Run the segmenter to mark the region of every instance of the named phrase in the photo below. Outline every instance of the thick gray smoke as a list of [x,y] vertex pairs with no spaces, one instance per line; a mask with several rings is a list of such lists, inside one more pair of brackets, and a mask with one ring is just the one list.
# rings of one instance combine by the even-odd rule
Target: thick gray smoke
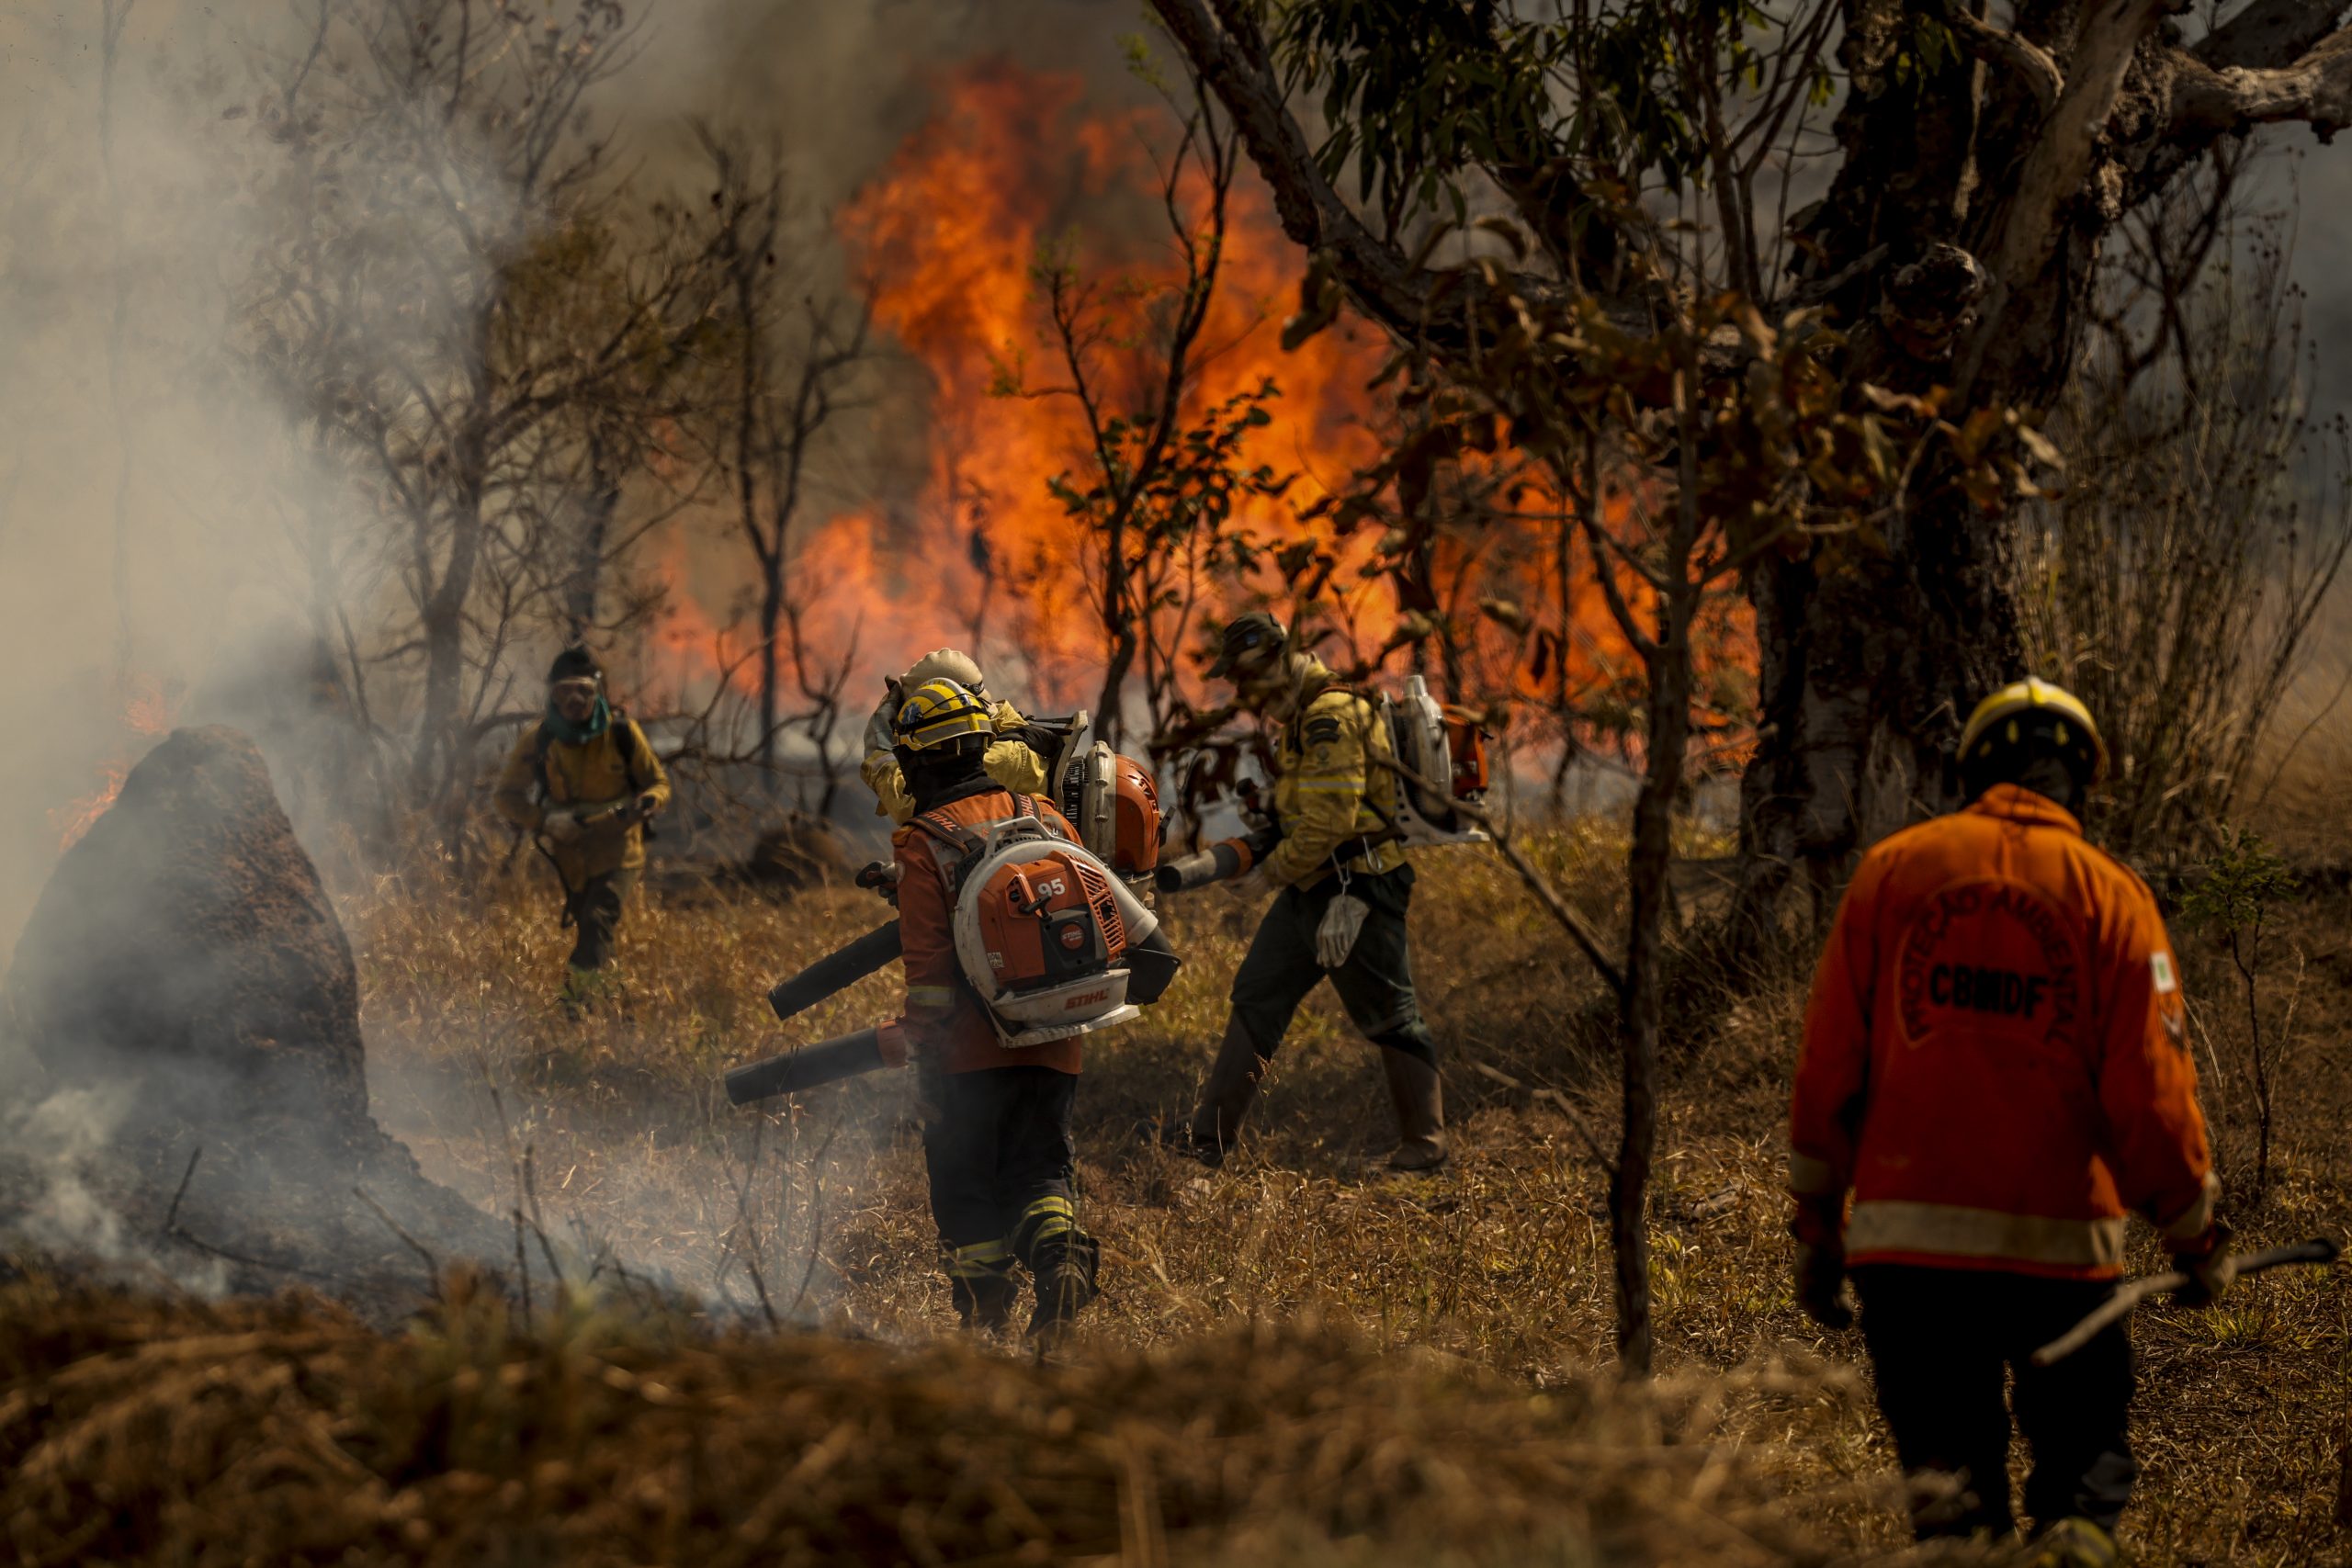
[[[288,140],[271,120],[279,94],[307,56],[315,0],[250,0],[212,7],[169,0],[107,0],[103,6],[7,8],[0,19],[0,732],[11,737],[9,810],[0,821],[0,952],[6,952],[76,814],[169,723],[232,721],[261,738],[307,841],[334,827],[311,807],[319,777],[357,765],[347,721],[322,678],[322,657],[397,645],[402,565],[380,476],[320,457],[307,417],[257,366],[250,322],[288,242],[289,203],[316,197],[288,178]],[[699,175],[689,123],[701,118],[779,145],[813,246],[824,246],[823,220],[927,113],[929,85],[946,65],[991,53],[1090,77],[1110,99],[1136,90],[1120,71],[1116,36],[1139,25],[1134,11],[1102,0],[807,0],[766,6],[706,0],[648,0],[628,8],[636,32],[627,69],[594,90],[584,112],[614,134],[613,176],[692,197]],[[368,717],[389,734],[412,716],[394,665]],[[376,233],[389,245],[404,232],[397,205],[377,214]],[[365,18],[382,0],[329,0],[338,19]],[[334,101],[334,79],[322,69],[305,84],[315,102]],[[508,650],[515,668],[532,672],[545,648]],[[839,258],[819,256],[813,275],[838,281]]]
[[[318,402],[291,396],[254,322],[300,321],[307,302],[276,291],[294,264],[299,204],[368,197],[352,276],[413,242],[424,253],[446,214],[412,172],[350,161],[330,171],[331,189],[298,177],[292,151],[307,120],[279,117],[289,79],[331,111],[347,80],[308,58],[320,0],[107,0],[71,7],[0,7],[0,723],[10,758],[0,823],[0,971],[60,853],[123,773],[172,728],[222,721],[252,733],[268,754],[277,790],[315,860],[335,865],[334,782],[368,768],[401,767],[417,677],[389,659],[365,719],[394,740],[379,753],[358,740],[349,698],[334,690],[333,660],[398,651],[408,570],[384,476],[318,439]],[[1089,76],[1112,102],[1136,90],[1122,74],[1116,35],[1137,25],[1130,8],[1096,0],[810,0],[753,6],[729,0],[636,0],[630,63],[582,106],[615,139],[607,178],[698,200],[697,119],[781,147],[790,188],[820,246],[824,220],[925,116],[935,72],[984,54]],[[121,1108],[93,1090],[48,1083],[14,1049],[0,1018],[0,1084],[11,1086],[0,1154],[56,1172],[32,1221],[34,1241],[118,1258],[139,1252],[109,1202],[74,1174],[115,1132]],[[392,359],[435,332],[481,277],[435,251],[431,290],[366,301],[352,357]],[[516,215],[493,185],[470,195],[468,215],[488,225]],[[337,23],[362,23],[390,0],[326,0]],[[522,646],[499,657],[535,678],[547,649]],[[815,257],[812,276],[838,283],[839,257]]]

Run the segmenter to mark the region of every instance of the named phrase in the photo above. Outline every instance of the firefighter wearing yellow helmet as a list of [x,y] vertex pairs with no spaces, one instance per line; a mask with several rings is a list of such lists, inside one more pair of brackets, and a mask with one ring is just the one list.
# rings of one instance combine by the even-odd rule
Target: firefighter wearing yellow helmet
[[645,865],[647,824],[670,803],[671,789],[662,766],[639,726],[606,699],[604,671],[589,649],[574,647],[560,652],[548,671],[548,704],[540,722],[519,736],[494,786],[493,808],[531,836],[560,878],[564,895],[562,924],[578,931],[558,1000],[573,1014],[608,992],[618,924]]
[[2231,1280],[2177,964],[2154,899],[2139,876],[2085,840],[2078,816],[2107,756],[2086,706],[2059,687],[2029,678],[1985,697],[1965,724],[1960,752],[1967,807],[1884,838],[1863,857],[1845,893],[1814,979],[1792,1088],[1789,1167],[1797,1303],[1825,1327],[1850,1325],[1845,1281],[1853,1279],[1881,1410],[1910,1478],[1914,1529],[1920,1537],[2007,1536],[2015,1521],[2007,1467],[2012,1414],[2034,1457],[2022,1501],[2035,1533],[2034,1568],[2103,1568],[2118,1560],[2113,1533],[2137,1475],[2128,1435],[2132,1350],[2120,1321],[2047,1367],[2032,1354],[2112,1296],[2124,1264],[2127,1218],[2147,1219],[2201,1302],[2221,1294]]
[[1075,832],[1049,801],[1010,791],[985,770],[984,758],[997,747],[988,705],[952,679],[933,677],[907,687],[893,716],[894,748],[917,815],[893,836],[907,998],[900,1028],[918,1072],[931,1201],[954,1304],[966,1327],[992,1332],[1008,1326],[1016,1294],[1015,1265],[1027,1267],[1036,1303],[1025,1334],[1042,1347],[1053,1344],[1096,1293],[1100,1247],[1077,1219],[1071,1119],[1082,1054],[1075,1033],[1026,1047],[1003,1042],[957,955],[954,918],[965,841],[1010,818],[1035,818],[1055,837],[1075,842]]
[[910,695],[931,682],[944,679],[982,703],[992,739],[984,757],[985,773],[1003,788],[1019,795],[1052,795],[1052,757],[1043,738],[1027,734],[1028,721],[1011,702],[990,698],[978,661],[960,650],[944,648],[922,656],[900,677],[886,682],[887,692],[867,723],[861,775],[877,797],[876,812],[902,827],[911,818],[915,807],[895,750],[894,721]]
[[2106,771],[2109,761],[2105,744],[2086,705],[2069,691],[2030,676],[1996,691],[1979,703],[1965,724],[1959,751],[1964,780],[1977,781],[1964,786],[1964,794],[1973,799],[1994,782],[2012,782],[2071,807],[2080,803],[2074,797]]

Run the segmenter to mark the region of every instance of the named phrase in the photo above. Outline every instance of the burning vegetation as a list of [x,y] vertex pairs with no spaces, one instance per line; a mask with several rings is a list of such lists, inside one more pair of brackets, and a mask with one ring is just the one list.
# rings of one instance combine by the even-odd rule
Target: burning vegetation
[[[97,590],[1,529],[0,624],[51,667],[109,628],[93,712],[13,725],[54,755],[0,883],[13,950],[0,1025],[0,1529],[25,1561],[1915,1562],[2010,1561],[2007,1543],[1906,1548],[1897,1456],[1855,1370],[1876,1348],[1838,1325],[1847,1192],[1819,1193],[1792,1258],[1783,1141],[1812,963],[1858,854],[1961,801],[1962,716],[2030,669],[2086,696],[2068,820],[2142,874],[2177,1111],[2198,1074],[2228,1223],[2250,1248],[2335,1231],[2352,1204],[2341,795],[2342,728],[2305,666],[2335,649],[2352,513],[2352,428],[2320,419],[2283,225],[2251,171],[2257,123],[2331,124],[2352,74],[2342,6],[1912,7],[1670,0],[1539,8],[1396,0],[1148,0],[1155,33],[1114,45],[1085,5],[797,7],[780,43],[761,8],[688,0],[685,54],[616,0],[298,0],[284,26],[187,45],[180,15],[114,0],[37,28],[92,103],[32,117],[0,222],[0,324],[59,375],[0,389],[0,501],[113,549]],[[945,1247],[935,1081],[878,1072],[749,1108],[719,1103],[726,1070],[836,1035],[885,1061],[879,1019],[919,1011],[894,972],[816,997],[778,1032],[769,986],[856,939],[904,956],[914,914],[877,933],[882,786],[1005,751],[1129,869],[1258,870],[1342,793],[1333,895],[1283,981],[1340,976],[1375,920],[1396,1010],[1227,1009],[1246,965],[1280,963],[1257,905],[1173,876],[1151,915],[1184,962],[1143,1014],[1088,1038],[1085,1082],[1027,1132],[1079,1153],[1003,1239]],[[2137,1542],[2153,1562],[2352,1563],[2346,1276],[2278,1270],[2139,1323]],[[1020,1231],[1102,1262],[1033,1356],[950,1327],[948,1285],[1012,1280]],[[1023,863],[992,906],[1061,920],[1072,1004],[1110,1005],[1112,890],[1037,892]],[[864,119],[790,140],[791,93],[706,88],[769,57],[854,81]],[[946,655],[950,756],[910,761],[882,679]],[[2131,1270],[2154,1272],[2184,1239],[2132,1233]]]
[[[96,788],[65,807],[51,809],[49,818],[60,853],[72,849],[118,798],[136,758],[127,752],[112,758],[101,765],[101,779]],[[130,675],[121,682],[119,728],[125,748],[153,742],[171,728],[175,705],[160,681],[151,676]]]

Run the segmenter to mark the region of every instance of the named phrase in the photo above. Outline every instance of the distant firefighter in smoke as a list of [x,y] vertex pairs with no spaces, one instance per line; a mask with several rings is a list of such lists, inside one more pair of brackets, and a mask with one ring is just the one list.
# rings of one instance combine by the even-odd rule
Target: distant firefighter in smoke
[[[866,728],[861,775],[877,796],[876,813],[903,827],[916,811],[897,755],[893,720],[906,694],[936,678],[954,682],[986,704],[991,739],[985,750],[984,767],[987,776],[1012,794],[1051,795],[1055,756],[1059,738],[1029,722],[1011,702],[991,698],[978,661],[959,649],[941,649],[922,656],[899,679],[890,681]],[[1065,727],[1073,730],[1084,728],[1084,715]]]
[[527,832],[556,871],[564,891],[562,924],[578,931],[560,1000],[574,1013],[607,990],[617,926],[644,864],[648,822],[668,805],[672,794],[663,770],[639,726],[608,702],[602,668],[587,649],[575,647],[560,653],[548,671],[548,705],[540,723],[521,736],[503,767],[492,799],[498,813]]

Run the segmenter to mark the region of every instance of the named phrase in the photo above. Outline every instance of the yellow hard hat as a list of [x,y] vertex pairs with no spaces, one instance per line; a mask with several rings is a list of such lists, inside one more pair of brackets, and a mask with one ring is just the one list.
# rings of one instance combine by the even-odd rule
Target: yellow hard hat
[[936,677],[903,692],[891,727],[898,745],[917,751],[926,750],[970,735],[993,733],[988,705],[957,682]]
[[2086,706],[2068,691],[2032,676],[1999,689],[1981,701],[1968,718],[1961,739],[1960,755],[1963,766],[1986,761],[2004,749],[2020,746],[2031,734],[2041,736],[2063,750],[2074,750],[2086,757],[2089,769],[2084,783],[2095,782],[2107,769],[2109,759],[2105,744]]

